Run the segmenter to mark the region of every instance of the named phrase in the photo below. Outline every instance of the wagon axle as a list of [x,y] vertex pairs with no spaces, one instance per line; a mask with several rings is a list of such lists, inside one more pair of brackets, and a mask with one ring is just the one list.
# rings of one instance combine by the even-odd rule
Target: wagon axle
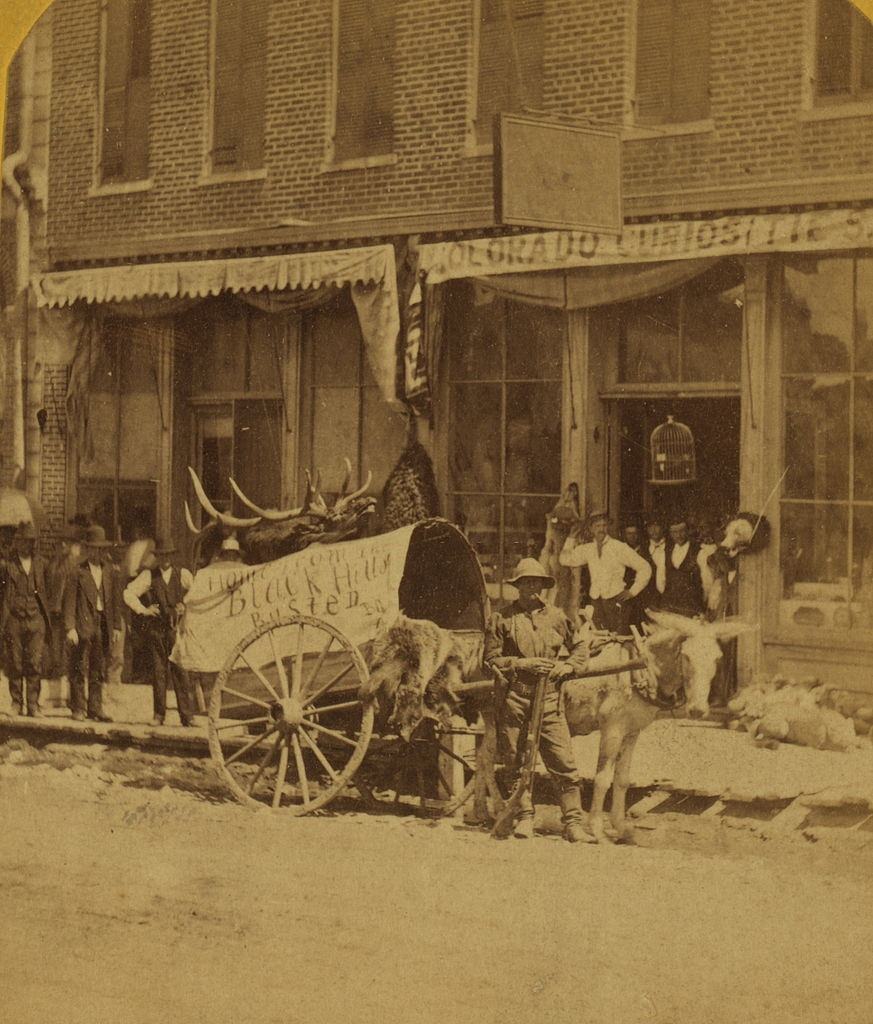
[[294,696],[281,699],[272,703],[270,707],[270,714],[273,721],[277,723],[279,730],[287,734],[297,731],[304,721],[304,704]]

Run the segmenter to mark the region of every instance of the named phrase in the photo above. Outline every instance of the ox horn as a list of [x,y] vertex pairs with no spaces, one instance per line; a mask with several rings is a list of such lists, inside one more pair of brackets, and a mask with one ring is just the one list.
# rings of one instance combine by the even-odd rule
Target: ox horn
[[705,624],[698,620],[673,612],[662,610],[647,610],[648,616],[656,625],[670,629],[686,637],[697,636],[705,630]]
[[216,520],[231,528],[245,528],[253,526],[260,522],[262,517],[241,518],[225,513],[219,512],[211,502],[205,492],[201,482],[193,468],[189,466],[188,468],[197,497],[205,511]]
[[344,498],[348,489],[351,480],[352,470],[352,465],[350,460],[348,457],[344,457],[345,473],[340,490],[340,498]]
[[232,477],[228,477],[230,484],[234,492],[245,506],[254,512],[262,518],[269,521],[283,521],[300,514],[301,508],[285,510],[264,509],[258,506],[247,497]]
[[194,523],[187,500],[184,503],[184,507],[186,523],[190,531],[194,534],[198,536],[203,532],[205,528],[198,528]]

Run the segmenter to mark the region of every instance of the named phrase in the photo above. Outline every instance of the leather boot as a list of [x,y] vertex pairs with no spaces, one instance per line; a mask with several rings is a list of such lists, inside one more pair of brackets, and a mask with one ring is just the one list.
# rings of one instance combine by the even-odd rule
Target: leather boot
[[532,813],[523,813],[517,820],[514,826],[513,835],[517,838],[525,839],[534,837],[534,817]]
[[570,842],[577,842],[594,843],[594,838],[585,829],[583,823],[583,815],[581,803],[581,793],[577,785],[572,788],[562,791],[560,795],[560,802],[564,827],[563,832],[563,838]]

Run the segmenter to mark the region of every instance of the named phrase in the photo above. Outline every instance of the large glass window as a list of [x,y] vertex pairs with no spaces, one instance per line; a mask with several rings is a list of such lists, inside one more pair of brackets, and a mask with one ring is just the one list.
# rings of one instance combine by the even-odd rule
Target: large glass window
[[84,449],[80,452],[77,495],[78,510],[106,529],[108,536],[129,541],[137,528],[154,532],[156,525],[157,487],[160,470],[161,410],[158,399],[159,365],[158,337],[146,322],[118,320],[104,326],[102,354],[90,388]]
[[373,472],[370,493],[379,495],[402,449],[405,436],[405,422],[402,415],[390,407],[382,397],[367,359],[357,314],[348,292],[343,290],[333,300],[308,313],[304,320],[301,400],[302,404],[299,460],[300,468],[322,473],[322,492],[327,496],[336,492],[342,479],[345,457],[352,463],[354,487],[363,484],[368,472]]
[[787,470],[782,490],[780,563],[782,572],[783,620],[794,625],[873,631],[873,376],[870,370],[870,286],[873,258],[804,258],[789,259],[784,268],[782,309],[783,415],[783,463]]
[[690,383],[739,384],[743,323],[743,269],[737,260],[723,260],[711,269],[676,289],[648,298],[602,307],[591,312],[591,329],[594,339],[600,339],[604,351],[618,349],[618,378],[621,383],[644,385]]
[[561,400],[562,358],[566,342],[564,313],[535,306],[513,303],[464,282],[447,289],[445,331],[448,348],[449,412],[449,515],[461,526],[478,555],[488,581],[497,585],[521,556],[538,556],[544,540],[546,514],[554,505],[561,485]]

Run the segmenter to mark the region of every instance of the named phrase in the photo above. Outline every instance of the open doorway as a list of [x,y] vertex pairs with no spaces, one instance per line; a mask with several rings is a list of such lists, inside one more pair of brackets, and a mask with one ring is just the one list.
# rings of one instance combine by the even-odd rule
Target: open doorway
[[[620,446],[618,492],[616,506],[621,520],[645,517],[652,513],[665,519],[677,511],[682,511],[704,539],[737,510],[739,497],[740,402],[738,397],[659,398],[622,399],[619,404],[619,430]],[[696,481],[680,485],[662,485],[649,483],[651,472],[649,442],[653,429],[667,420],[668,415],[689,427],[695,440],[697,475]]]

